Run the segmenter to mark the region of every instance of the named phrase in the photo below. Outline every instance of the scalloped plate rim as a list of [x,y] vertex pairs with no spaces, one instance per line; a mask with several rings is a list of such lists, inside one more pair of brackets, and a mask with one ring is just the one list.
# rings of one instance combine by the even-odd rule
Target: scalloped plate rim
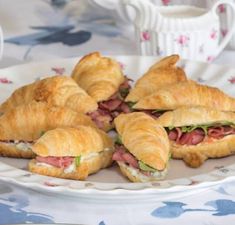
[[[207,188],[225,182],[235,179],[235,164],[233,164],[234,169],[232,169],[234,175],[227,175],[221,174],[213,175],[216,171],[218,172],[220,170],[214,170],[208,173],[202,173],[202,174],[190,177],[183,177],[182,179],[188,180],[195,179],[195,177],[207,175],[208,176],[214,177],[214,179],[207,181],[203,181],[199,179],[198,183],[192,184],[180,184],[175,181],[180,179],[165,180],[157,182],[147,183],[106,183],[87,181],[77,181],[83,184],[90,183],[94,185],[83,188],[72,188],[68,185],[58,184],[58,186],[53,187],[49,186],[39,183],[31,181],[30,180],[26,182],[20,179],[21,176],[15,177],[0,176],[0,180],[7,182],[14,183],[24,187],[28,187],[34,189],[40,188],[39,189],[51,192],[69,192],[73,195],[82,194],[86,195],[91,194],[108,194],[108,196],[123,195],[127,194],[131,196],[136,195],[142,194],[146,195],[151,194],[159,194],[176,193],[184,191],[191,191],[197,189]],[[22,64],[0,69],[0,72],[23,70],[26,68],[36,66],[36,67],[45,65],[49,67],[49,64],[60,63],[71,64],[75,64],[80,57],[74,57],[72,58],[47,60],[39,62],[34,62]],[[182,63],[189,64],[187,63],[192,63],[200,67],[201,65],[219,68],[227,70],[234,70],[234,76],[235,74],[235,69],[227,66],[214,64],[209,64],[202,62],[190,61],[186,60],[182,60]],[[156,60],[160,57],[144,56],[138,56],[134,55],[130,56],[126,55],[114,55],[110,56],[117,59],[124,58],[129,58],[133,60],[146,60],[144,59]],[[2,172],[2,168],[5,164],[7,168],[12,166],[10,166],[0,161],[0,174],[5,173]],[[156,183],[165,183],[169,185],[163,186],[152,186]],[[65,181],[66,184],[70,181],[62,179],[54,178],[61,181]],[[44,176],[45,182],[53,178],[47,177]],[[13,167],[12,170],[19,171],[20,169]],[[230,170],[231,165],[227,167],[222,168]],[[98,187],[99,185],[108,187],[102,188]],[[40,175],[33,174],[34,177],[40,176]],[[31,172],[23,171],[26,173],[30,173]],[[43,176],[42,175],[39,180],[41,180]],[[70,182],[76,182],[75,180]],[[109,185],[112,188],[108,188]]]

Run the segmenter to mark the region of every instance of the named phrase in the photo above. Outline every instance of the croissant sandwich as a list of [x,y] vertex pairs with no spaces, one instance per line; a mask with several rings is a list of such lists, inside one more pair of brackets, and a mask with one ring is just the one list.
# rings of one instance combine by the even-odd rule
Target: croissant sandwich
[[0,106],[0,112],[2,113],[16,106],[28,103],[32,101],[40,101],[45,102],[52,106],[56,106],[69,107],[75,111],[84,113],[91,112],[97,109],[97,103],[81,88],[80,88],[72,78],[64,76],[54,76],[52,77],[46,78],[35,82],[31,84],[27,85],[15,90],[11,96]]
[[143,111],[153,116],[157,117],[163,113],[164,111],[173,110],[180,107],[186,106],[190,107],[195,106],[207,106],[218,110],[225,111],[235,111],[235,98],[231,97],[227,95],[219,89],[217,88],[199,84],[193,81],[186,81],[184,82],[180,82],[176,84],[171,84],[163,87],[152,94],[148,96],[143,98],[133,106],[133,109]]
[[188,166],[192,167],[198,167],[203,164],[204,161],[209,158],[218,158],[228,156],[235,153],[235,113],[231,112],[223,112],[207,107],[183,107],[175,110],[166,112],[157,119],[158,123],[165,127],[167,131],[171,144],[172,157],[178,159],[183,159]]
[[113,128],[113,120],[116,116],[122,112],[126,113],[130,111],[128,104],[124,102],[124,99],[129,92],[130,87],[128,78],[124,76],[120,66],[118,62],[113,59],[106,57],[102,57],[99,52],[94,52],[83,57],[77,64],[73,70],[72,77],[77,83],[81,87],[92,97],[93,97],[98,104],[98,109],[94,111],[89,114],[96,123],[98,127],[107,131]]
[[161,60],[153,65],[140,79],[138,79],[134,87],[127,96],[125,100],[125,101],[130,102],[137,102],[144,97],[145,97],[153,93],[165,85],[172,84],[170,83],[175,83],[188,80],[184,71],[184,70],[179,67],[175,65],[179,59],[179,55],[172,55],[167,57],[166,57]]
[[107,167],[112,164],[113,144],[112,139],[104,132],[95,128],[87,126],[79,126],[76,128],[58,128],[48,131],[40,138],[36,142],[32,147],[33,152],[38,156],[29,162],[29,170],[32,172],[49,176],[70,179],[81,180],[85,180],[89,174],[95,173],[101,169]]
[[117,117],[114,121],[119,137],[116,142],[115,148],[115,152],[113,156],[113,160],[117,162],[121,170],[121,172],[133,182],[145,182],[163,179],[167,172],[170,152],[170,147],[168,137],[166,132],[163,127],[158,124],[157,121],[152,118],[144,113],[140,112],[135,112],[128,114],[122,114]]
[[92,120],[87,116],[81,113],[78,113],[68,108],[58,107],[49,107],[46,103],[40,102],[33,102],[30,104],[18,106],[14,108],[9,110],[4,114],[0,118],[0,155],[3,156],[13,157],[32,158],[34,154],[31,149],[34,142],[46,131],[60,127],[68,126],[72,127],[76,127],[79,125],[84,125],[95,126]]

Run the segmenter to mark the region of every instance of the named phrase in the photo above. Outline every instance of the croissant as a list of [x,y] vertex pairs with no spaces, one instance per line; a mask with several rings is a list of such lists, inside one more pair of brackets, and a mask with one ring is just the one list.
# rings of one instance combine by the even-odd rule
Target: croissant
[[119,64],[114,60],[110,58],[106,57],[102,57],[99,52],[95,52],[90,54],[83,57],[77,64],[74,68],[72,72],[72,77],[77,83],[81,87],[92,97],[98,102],[106,100],[116,92],[121,84],[123,83],[125,79]]
[[235,124],[235,113],[233,112],[225,112],[213,109],[213,108],[199,106],[195,106],[193,107],[181,107],[176,109],[172,111],[168,111],[164,113],[157,119],[158,123],[165,127],[177,127],[193,125],[198,124],[208,124],[229,121]]
[[127,114],[122,114],[115,119],[114,123],[117,130],[121,137],[123,143],[126,148],[137,158],[145,162],[150,166],[159,170],[165,169],[169,156],[169,143],[167,135],[163,127],[162,127],[152,118],[144,113],[140,112],[133,113]]
[[[84,180],[88,175],[108,166],[112,163],[113,143],[111,138],[101,130],[87,126],[79,126],[76,128],[59,128],[46,132],[32,147],[33,152],[38,156],[29,163],[29,170],[40,174],[63,178]],[[68,161],[70,158],[70,165],[55,165],[56,161],[61,163],[63,159]],[[79,156],[79,160],[75,159]],[[46,163],[50,166],[45,166]]]
[[235,99],[227,95],[223,92],[217,88],[204,85],[197,84],[196,82],[191,81],[181,82],[174,84],[167,85],[150,95],[142,99],[132,107],[135,109],[153,109],[170,110],[175,109],[179,107],[186,106],[190,107],[191,106],[207,106],[218,110],[225,111],[235,111]]
[[234,127],[235,123],[235,112],[224,112],[206,107],[183,107],[175,110],[166,112],[156,120],[156,121],[168,130],[171,146],[172,157],[178,159],[183,159],[188,166],[195,168],[201,166],[206,159],[211,158],[219,158],[231,155],[235,153],[235,137],[234,133],[235,131]]
[[0,106],[0,112],[4,112],[16,106],[28,103],[32,101],[42,101],[52,106],[61,106],[68,107],[78,112],[82,112],[84,113],[91,112],[97,109],[97,103],[82,89],[78,86],[74,80],[69,77],[63,76],[54,76],[52,77],[46,78],[42,80],[37,81],[31,84],[27,85],[15,90],[11,96]]
[[[18,144],[22,145],[26,144],[27,145],[38,139],[43,133],[49,130],[59,127],[63,127],[67,126],[72,127],[76,127],[79,125],[87,125],[95,127],[95,125],[89,116],[74,111],[68,108],[52,106],[52,107],[43,102],[34,102],[25,105],[21,105],[9,110],[4,114],[0,118],[0,155],[16,157],[22,157],[31,158],[33,155],[30,146],[22,152],[22,148],[18,148]],[[24,155],[28,152],[28,157]]]
[[126,98],[125,101],[130,102],[137,102],[144,97],[149,95],[153,93],[165,85],[166,85],[183,81],[186,81],[187,79],[185,72],[179,67],[175,66],[175,65],[179,59],[179,55],[173,55],[166,57],[161,60],[153,65],[140,79],[138,79],[134,87],[130,92]]

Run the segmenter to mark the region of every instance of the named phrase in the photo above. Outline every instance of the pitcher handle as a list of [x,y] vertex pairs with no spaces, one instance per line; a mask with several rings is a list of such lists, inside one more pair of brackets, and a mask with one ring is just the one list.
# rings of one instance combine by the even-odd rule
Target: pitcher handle
[[231,9],[232,14],[231,12],[232,17],[231,21],[232,21],[228,30],[228,32],[225,37],[224,37],[219,45],[216,55],[217,55],[223,50],[230,40],[231,39],[234,32],[235,26],[235,4],[230,0],[218,0],[213,6],[212,10],[215,15],[218,16],[216,12],[217,9],[219,5],[224,4],[228,5],[232,8]]
[[[151,28],[153,25],[156,30],[158,28],[161,17],[160,13],[157,12],[156,7],[153,3],[149,1],[137,0],[122,0],[122,4],[126,7],[128,6],[132,7],[135,11],[135,16],[132,20],[136,26],[139,28]],[[147,15],[154,15],[154,18],[153,16],[151,17],[145,16]],[[157,16],[158,20],[156,18]]]

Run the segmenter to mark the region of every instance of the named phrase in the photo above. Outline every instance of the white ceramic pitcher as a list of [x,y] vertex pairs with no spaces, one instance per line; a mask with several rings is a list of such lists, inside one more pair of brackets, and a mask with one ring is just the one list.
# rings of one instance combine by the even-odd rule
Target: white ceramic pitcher
[[[231,38],[235,27],[235,6],[231,0],[220,0],[216,2],[210,10],[205,9],[192,6],[183,5],[175,6],[157,6],[148,1],[138,0],[121,0],[126,7],[131,7],[134,9],[135,13],[133,20],[136,30],[136,38],[140,54],[145,55],[163,55],[178,54],[183,58],[201,61],[212,61],[225,47]],[[232,10],[232,18],[229,30],[226,36],[222,40],[220,37],[220,25],[219,18],[216,12],[217,8],[221,4],[226,4],[230,6]]]

